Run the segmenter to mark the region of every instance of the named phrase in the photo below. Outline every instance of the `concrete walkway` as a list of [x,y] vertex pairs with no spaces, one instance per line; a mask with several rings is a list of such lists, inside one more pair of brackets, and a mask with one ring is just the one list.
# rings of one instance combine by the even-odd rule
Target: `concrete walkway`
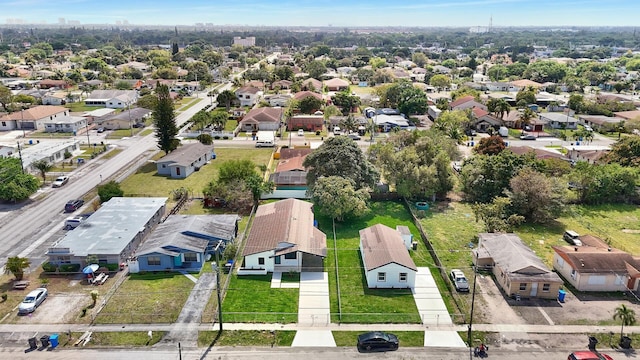
[[282,272],[273,272],[270,288],[299,288],[299,282],[282,282],[281,277],[282,279]]
[[[330,322],[330,308],[328,278],[328,274],[323,272],[301,272],[300,277],[299,306],[298,313],[298,324],[304,326],[327,326]],[[335,347],[336,343],[330,330],[326,329],[324,330],[298,330],[293,340],[292,347]]]
[[[423,324],[437,327],[454,325],[431,273],[429,268],[425,267],[419,267],[416,276],[415,284],[412,290],[415,302]],[[456,331],[452,330],[425,330],[424,347],[437,347],[441,346],[452,347],[466,347],[466,343],[462,340]]]

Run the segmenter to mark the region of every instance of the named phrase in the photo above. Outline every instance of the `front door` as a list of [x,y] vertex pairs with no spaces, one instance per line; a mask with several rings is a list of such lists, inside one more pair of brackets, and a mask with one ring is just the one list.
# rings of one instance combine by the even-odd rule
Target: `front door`
[[537,295],[538,283],[532,283],[531,291],[530,293],[530,297],[536,297]]

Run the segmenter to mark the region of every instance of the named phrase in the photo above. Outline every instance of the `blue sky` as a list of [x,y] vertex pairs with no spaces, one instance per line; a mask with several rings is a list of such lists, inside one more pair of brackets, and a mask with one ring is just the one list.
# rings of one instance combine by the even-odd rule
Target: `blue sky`
[[0,0],[0,23],[6,23],[8,19],[21,19],[27,23],[58,23],[58,18],[79,21],[83,24],[111,24],[125,20],[132,24],[160,25],[191,25],[195,23],[212,23],[218,25],[317,26],[362,26],[366,25],[391,26],[487,26],[492,16],[494,26],[637,26],[640,12],[640,0],[481,0],[256,0],[189,0],[183,1],[151,0]]

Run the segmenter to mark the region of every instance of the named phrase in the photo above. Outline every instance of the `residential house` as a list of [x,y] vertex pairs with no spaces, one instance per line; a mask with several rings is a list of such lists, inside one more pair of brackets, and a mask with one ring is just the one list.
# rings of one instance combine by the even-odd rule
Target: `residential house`
[[584,161],[590,164],[594,164],[599,162],[602,157],[608,153],[612,149],[608,146],[590,145],[581,145],[578,143],[575,145],[568,145],[563,147],[567,152],[567,156],[574,162],[580,161]]
[[64,160],[67,152],[73,155],[78,155],[80,152],[79,140],[52,140],[50,141],[42,142],[38,141],[32,146],[25,147],[21,144],[21,152],[14,151],[12,156],[16,158],[21,157],[24,169],[33,173],[38,173],[37,169],[33,168],[31,164],[40,160],[46,160],[51,164]]
[[156,162],[158,175],[166,175],[175,179],[182,179],[187,177],[205,165],[211,160],[216,158],[213,145],[207,145],[197,142],[179,147],[163,157]]
[[533,153],[536,158],[542,160],[549,159],[570,160],[560,152],[553,149],[546,149],[534,147],[526,146],[508,146],[505,150],[513,153],[517,155],[524,155]]
[[127,129],[131,128],[134,124],[144,124],[151,112],[150,110],[143,108],[131,108],[133,109],[125,110],[119,113],[113,113],[99,118],[94,122],[98,126],[103,127],[108,130]]
[[257,103],[259,99],[262,94],[261,90],[257,88],[249,86],[244,86],[235,91],[235,93],[241,106],[248,106],[253,107]]
[[471,111],[473,116],[474,120],[471,124],[477,131],[482,132],[487,132],[489,128],[497,128],[502,125],[502,121],[498,118],[494,116],[487,111],[481,108],[473,107]]
[[411,69],[411,74],[410,76],[412,81],[417,82],[424,82],[426,76],[427,70],[423,68],[419,67],[418,67]]
[[467,95],[455,100],[449,104],[450,110],[460,110],[471,109],[475,107],[487,111],[488,109],[484,104],[477,102],[473,96]]
[[537,90],[541,88],[543,84],[527,79],[523,79],[519,80],[511,81],[510,83],[515,89],[515,91],[519,91],[526,88],[531,87],[532,87]]
[[[280,158],[274,173],[270,175],[270,180],[274,183],[276,188],[274,194],[281,190],[304,190],[300,193],[288,192],[285,194],[294,195],[288,197],[305,198],[306,196],[307,184],[306,179],[307,171],[303,164],[306,157],[312,150],[309,148],[298,148],[294,149],[286,148],[280,149]],[[280,197],[277,193],[275,197]]]
[[451,69],[441,65],[437,65],[433,66],[433,72],[437,74],[449,74],[451,73]]
[[322,82],[318,80],[313,78],[310,78],[303,81],[302,80],[301,86],[301,90],[306,90],[316,92],[322,92],[323,88],[323,84]]
[[47,119],[43,120],[43,123],[45,132],[51,133],[56,132],[77,134],[81,130],[86,130],[87,124],[87,120],[85,117],[77,116],[71,116],[61,116],[55,117],[51,119]]
[[347,81],[343,79],[338,78],[335,78],[324,81],[324,85],[328,90],[329,91],[340,91],[349,89],[349,86],[351,84]]
[[517,296],[523,298],[536,298],[555,299],[563,283],[562,279],[554,272],[548,269],[540,259],[516,234],[510,233],[506,234],[500,233],[482,233],[478,235],[479,239],[478,248],[473,250],[473,264],[480,268],[490,268],[498,285],[507,296]]
[[59,93],[52,93],[42,96],[41,100],[43,105],[53,105],[58,106],[65,105],[67,96],[63,93],[57,92]]
[[611,130],[617,127],[623,119],[616,117],[610,117],[603,115],[590,115],[582,114],[578,116],[578,121],[583,125],[590,126],[593,130],[598,131],[606,131]]
[[640,119],[640,110],[634,110],[630,111],[616,112],[614,114],[616,118],[619,118],[619,121],[626,121],[631,120]]
[[250,110],[239,123],[241,130],[246,132],[261,131],[275,131],[279,129],[284,118],[284,112],[283,108],[275,107],[273,108],[267,107],[255,108]]
[[598,237],[590,235],[579,236],[582,246],[553,246],[554,253],[553,264],[555,270],[578,291],[599,291],[604,292],[638,290],[638,281],[640,277],[640,258],[618,249],[613,248]]
[[44,130],[46,120],[52,121],[68,117],[70,117],[70,112],[67,108],[59,106],[54,106],[40,105],[17,112],[10,113],[0,117],[0,131],[7,130]]
[[323,96],[320,94],[316,92],[304,90],[305,91],[301,91],[294,94],[293,99],[300,101],[305,98],[311,96],[321,101],[323,101]]
[[132,61],[127,63],[116,66],[117,71],[123,72],[127,68],[138,70],[142,72],[147,72],[149,69],[150,71],[149,67],[150,66],[145,63],[140,62],[136,61]]
[[326,240],[326,235],[314,226],[313,204],[297,199],[287,199],[271,203],[260,205],[256,212],[254,220],[243,251],[242,270],[255,271],[263,273],[281,271],[281,272],[322,271],[323,267],[323,260],[327,255]]
[[271,84],[271,89],[289,90],[290,89],[293,82],[289,80],[278,80],[280,81],[276,81]]
[[93,90],[85,100],[85,105],[90,106],[102,106],[115,109],[121,109],[129,106],[138,101],[138,93],[134,90]]
[[541,120],[546,122],[546,126],[553,129],[568,129],[572,130],[577,129],[578,119],[575,118],[565,113],[540,113],[539,117]]
[[360,250],[368,288],[413,288],[415,284],[415,276],[417,272],[417,267],[411,258],[403,240],[402,233],[383,224],[377,224],[370,227],[360,230]]
[[484,84],[487,89],[487,90],[491,91],[510,92],[514,92],[519,91],[517,87],[508,82],[489,82],[485,84]]
[[115,197],[102,204],[100,208],[76,228],[68,232],[46,252],[49,262],[57,265],[70,264],[88,265],[85,258],[90,255],[97,256],[99,264],[120,264],[125,262],[134,252],[143,240],[161,220],[165,212],[167,198],[125,197]]
[[218,254],[224,250],[226,244],[234,241],[237,234],[239,216],[235,215],[171,215],[163,223],[159,224],[135,252],[134,260],[129,261],[129,272],[146,271],[184,270],[199,271],[211,255],[215,254],[215,248],[219,245]]
[[324,121],[324,115],[294,115],[289,118],[287,122],[287,130],[292,131],[300,129],[307,131],[320,131],[323,129]]
[[88,124],[90,125],[100,121],[101,120],[115,113],[116,111],[115,109],[105,108],[100,108],[98,109],[86,112],[82,115],[83,117],[87,118]]
[[395,128],[406,130],[415,129],[415,127],[410,126],[408,120],[402,115],[398,115],[376,114],[373,119],[374,123],[378,129],[383,132],[388,132]]
[[286,107],[292,97],[290,94],[276,94],[274,95],[269,95],[265,96],[265,101],[267,101],[271,107]]
[[42,89],[49,89],[53,88],[62,89],[66,89],[70,87],[71,86],[67,81],[63,80],[59,80],[45,79],[46,80],[41,80],[39,83],[39,87]]

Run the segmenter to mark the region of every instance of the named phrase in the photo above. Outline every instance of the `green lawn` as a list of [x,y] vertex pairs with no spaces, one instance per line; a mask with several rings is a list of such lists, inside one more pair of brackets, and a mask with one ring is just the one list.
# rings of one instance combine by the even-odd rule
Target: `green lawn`
[[103,106],[88,106],[83,102],[75,102],[73,103],[68,103],[64,105],[64,106],[68,108],[73,112],[87,112],[99,109],[103,109],[105,107]]
[[158,273],[156,274],[132,274],[119,288],[96,318],[96,323],[170,323],[175,322],[194,285],[192,281],[182,274],[172,273]]
[[202,168],[185,179],[172,179],[168,177],[158,175],[155,163],[148,163],[143,166],[134,174],[130,176],[121,183],[121,187],[126,196],[170,196],[170,192],[175,189],[184,188],[188,189],[196,195],[201,196],[203,190],[207,184],[216,178],[220,166],[224,161],[231,160],[241,160],[246,159],[251,160],[257,165],[268,165],[273,149],[234,149],[220,148],[216,150],[217,158]]
[[352,92],[356,94],[357,95],[368,95],[373,93],[375,89],[374,87],[362,87],[355,85],[351,85],[350,88],[350,92]]
[[[187,110],[198,103],[199,102],[203,100],[204,99],[198,98],[197,98],[187,103],[185,102],[181,103],[184,104],[186,103],[186,105],[184,105],[178,109],[177,110],[181,111],[185,111]],[[191,98],[185,98],[185,100],[188,99],[193,99]]]
[[[165,334],[165,332],[155,331],[151,334],[153,338],[149,339],[147,331],[138,331],[136,332],[93,332],[91,335],[91,339],[86,345],[87,348],[92,347],[136,347],[151,346],[159,342]],[[63,347],[72,347],[75,342],[84,334],[80,332],[71,333],[73,338],[69,338],[67,333],[61,332],[59,335],[59,344]]]
[[[329,275],[329,280],[332,321],[346,323],[419,323],[420,319],[411,290],[404,289],[369,289],[366,284],[359,248],[359,230],[380,223],[393,228],[397,225],[407,225],[415,238],[419,239],[419,233],[411,220],[410,215],[402,202],[374,202],[370,205],[372,210],[368,215],[358,219],[352,219],[336,224],[336,232],[337,244],[333,241],[331,220],[324,217],[318,217],[320,229],[327,234],[328,255],[325,261],[325,270]],[[411,255],[417,266],[429,266],[432,261],[425,246],[420,244],[417,251],[411,251]],[[340,294],[340,307],[338,301],[337,282],[335,268],[335,250],[337,246]],[[341,306],[342,318],[338,317]]]
[[262,276],[243,276],[233,275],[223,303],[223,318],[224,322],[292,323],[297,322],[298,317],[297,313],[298,311],[299,289],[291,289],[287,288],[273,289],[270,286],[272,276],[270,274]]
[[130,136],[135,135],[141,132],[143,130],[140,128],[135,128],[131,129],[121,129],[110,131],[111,132],[107,135],[107,139],[120,139],[124,137],[128,137]]
[[154,129],[146,128],[148,129],[144,129],[140,134],[140,136],[146,136],[154,132]]
[[217,341],[214,341],[219,331],[200,331],[198,337],[198,347],[207,347],[211,345],[220,346],[277,346],[288,347],[292,344],[296,331],[273,331],[247,330],[231,331],[225,330]]
[[[399,338],[400,347],[424,347],[424,341],[425,333],[418,331],[390,331]],[[342,347],[356,347],[357,343],[357,338],[359,334],[363,333],[363,331],[359,332],[353,331],[332,331],[333,336],[337,346]]]

